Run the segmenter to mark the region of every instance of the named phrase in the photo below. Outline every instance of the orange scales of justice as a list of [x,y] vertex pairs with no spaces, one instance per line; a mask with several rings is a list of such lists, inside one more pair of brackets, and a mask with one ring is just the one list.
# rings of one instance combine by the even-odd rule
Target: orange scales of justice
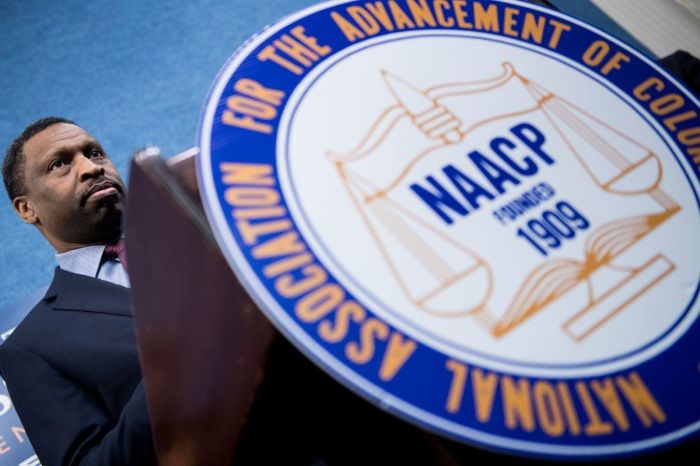
[[[659,187],[663,178],[663,166],[655,153],[595,116],[516,72],[511,64],[503,63],[503,74],[491,79],[437,85],[423,91],[389,72],[382,71],[383,80],[397,103],[384,110],[354,150],[344,154],[329,151],[328,157],[335,165],[341,180],[377,248],[403,293],[416,308],[431,315],[446,318],[471,316],[492,336],[500,338],[579,285],[586,285],[588,302],[561,326],[576,341],[583,340],[674,270],[674,263],[659,252],[635,267],[616,266],[613,261],[680,210],[680,206]],[[645,196],[654,202],[649,213],[616,220],[602,225],[591,232],[586,241],[582,259],[570,258],[550,259],[535,267],[525,278],[503,313],[498,315],[487,307],[494,287],[494,274],[486,261],[466,245],[449,236],[393,198],[392,194],[415,165],[438,149],[461,142],[474,130],[490,123],[539,111],[552,125],[586,173],[601,190],[615,196]],[[372,158],[387,158],[383,166],[399,167],[398,172],[380,183],[362,175],[361,165]],[[416,146],[418,154],[407,160],[402,155],[407,147]],[[595,273],[604,269],[615,271],[614,283],[610,285],[610,274]],[[458,101],[459,106],[447,105],[446,100]],[[469,112],[469,108],[480,108],[479,115]]]

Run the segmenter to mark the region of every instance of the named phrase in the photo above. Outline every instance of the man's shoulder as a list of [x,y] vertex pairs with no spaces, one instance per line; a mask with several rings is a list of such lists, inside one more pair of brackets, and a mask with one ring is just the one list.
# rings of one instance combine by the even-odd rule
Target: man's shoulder
[[42,299],[38,302],[37,302],[7,338],[0,346],[0,356],[5,349],[14,345],[26,346],[26,340],[28,336],[34,333],[35,329],[42,326],[41,322],[45,317],[45,311],[51,306]]
[[47,306],[43,300],[39,300],[33,307],[7,338],[0,346],[0,375],[5,375],[7,365],[14,359],[13,355],[20,351],[27,351],[32,352],[32,337],[37,329],[41,327],[42,316]]
[[52,296],[57,284],[64,273],[60,268],[56,267],[52,281],[48,288],[34,304],[29,311],[12,331],[12,332],[0,346],[0,359],[5,358],[10,351],[15,351],[19,348],[25,348],[31,351],[32,346],[32,342],[38,338],[42,338],[42,334],[50,325],[45,321],[50,318],[49,310],[50,312],[53,300]]
[[101,338],[117,338],[124,333],[122,327],[127,327],[131,332],[131,322],[104,322],[103,316],[117,315],[122,316],[131,316],[130,311],[128,289],[105,281],[57,269],[53,281],[44,295],[32,308],[0,347],[0,357],[12,347],[21,347],[53,361],[71,348],[77,352],[81,341],[93,343]]

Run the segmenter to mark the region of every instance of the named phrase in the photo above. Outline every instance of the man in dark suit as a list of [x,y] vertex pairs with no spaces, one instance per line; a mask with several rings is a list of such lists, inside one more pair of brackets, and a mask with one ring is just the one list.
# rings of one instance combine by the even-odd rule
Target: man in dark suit
[[97,140],[71,121],[58,118],[44,118],[27,127],[8,149],[3,166],[3,179],[13,206],[23,221],[35,226],[55,249],[58,264],[53,281],[44,297],[0,348],[0,369],[20,418],[43,465],[156,465],[155,455],[131,317],[129,284],[120,239],[126,192],[121,178]]

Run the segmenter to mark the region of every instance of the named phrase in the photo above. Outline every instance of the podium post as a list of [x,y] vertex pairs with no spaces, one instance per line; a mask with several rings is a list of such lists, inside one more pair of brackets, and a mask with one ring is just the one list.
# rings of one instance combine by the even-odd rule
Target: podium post
[[164,160],[146,151],[135,155],[130,176],[129,191],[132,202],[129,208],[126,230],[129,263],[137,337],[157,450],[162,465],[228,464],[231,460],[256,388],[261,381],[263,361],[275,331],[262,314],[257,311],[219,251],[198,201],[192,154],[169,167]]

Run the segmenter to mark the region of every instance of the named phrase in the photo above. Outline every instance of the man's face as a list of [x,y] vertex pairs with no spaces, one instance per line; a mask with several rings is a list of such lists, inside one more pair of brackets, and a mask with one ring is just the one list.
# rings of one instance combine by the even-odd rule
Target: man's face
[[26,223],[34,223],[59,253],[87,245],[104,243],[119,237],[126,191],[118,172],[105,153],[99,142],[79,127],[71,124],[60,123],[50,126],[32,137],[24,144],[25,195],[18,197],[12,202]]

